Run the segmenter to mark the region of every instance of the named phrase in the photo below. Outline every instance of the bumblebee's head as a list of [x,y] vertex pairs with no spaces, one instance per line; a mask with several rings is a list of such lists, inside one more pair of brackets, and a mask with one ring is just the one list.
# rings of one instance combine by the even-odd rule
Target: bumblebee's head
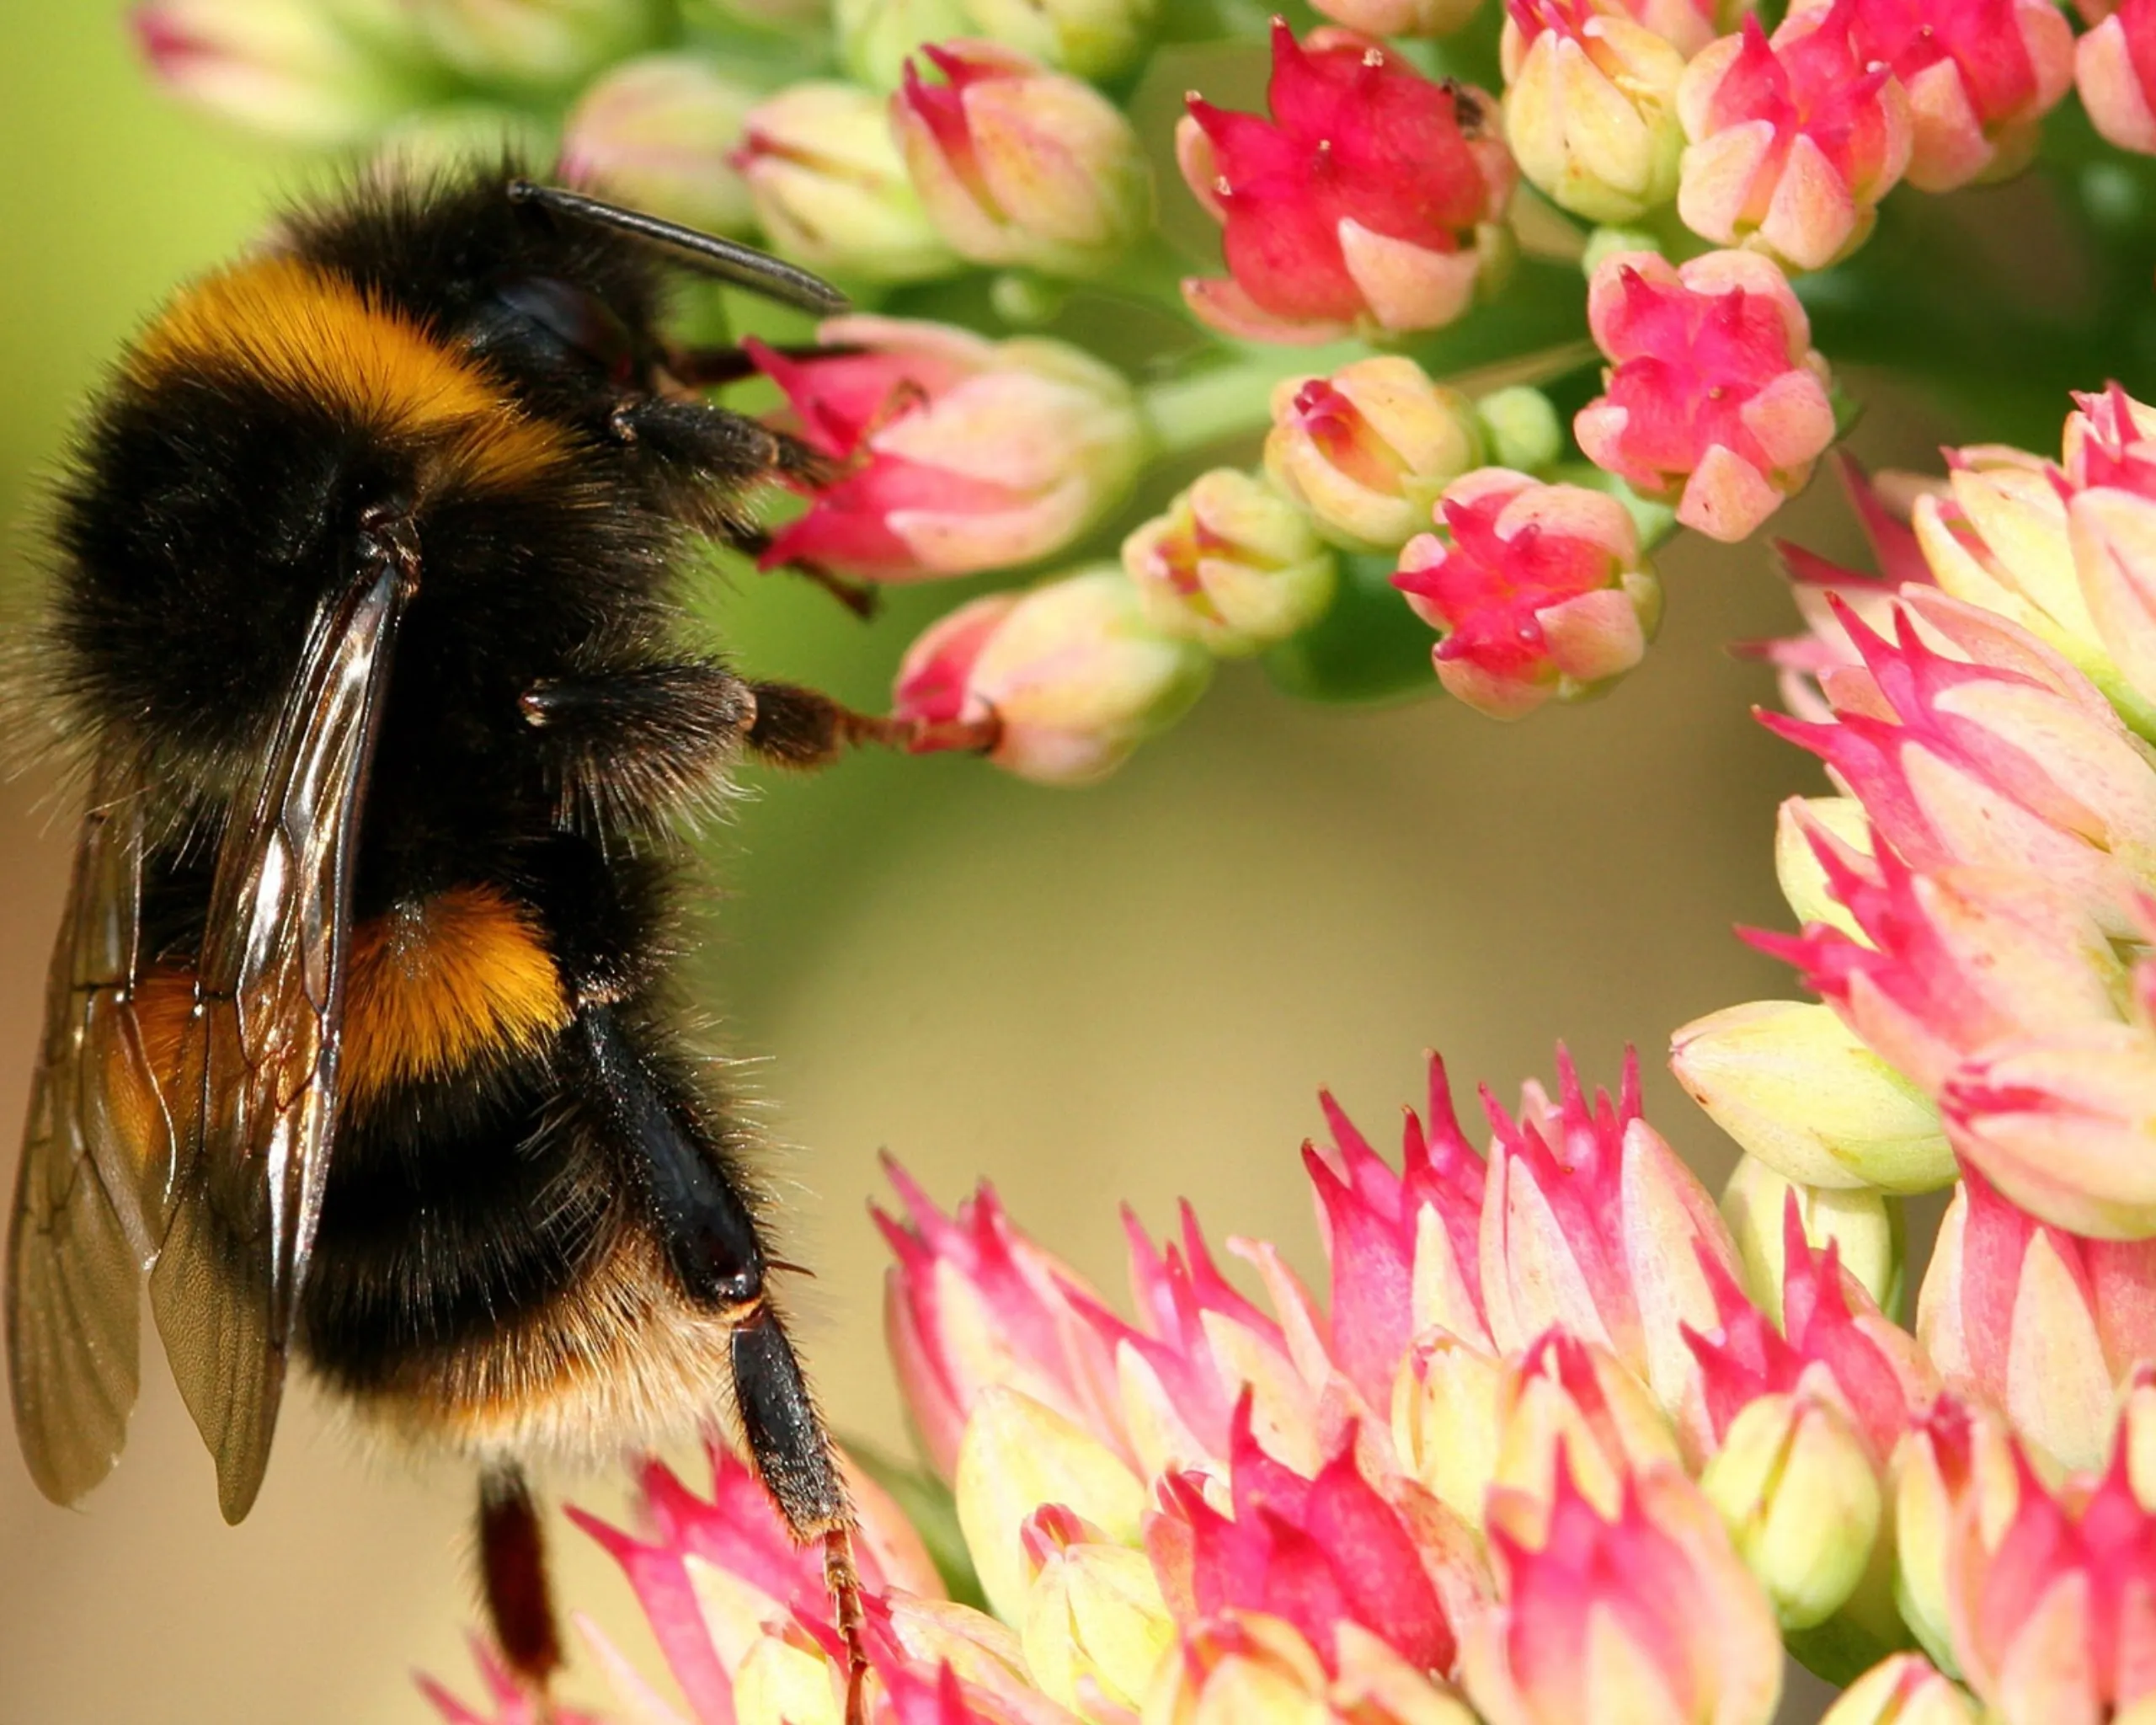
[[472,351],[546,411],[575,411],[574,397],[595,387],[617,390],[646,382],[659,348],[656,331],[669,273],[682,269],[718,277],[815,312],[842,309],[844,298],[814,275],[751,248],[567,189],[541,184],[512,160],[458,168],[435,180],[372,183],[347,201],[291,216],[285,227],[294,255],[337,273],[446,344]]
[[691,458],[675,476],[659,435],[625,439],[614,429],[627,406],[654,396],[664,355],[658,325],[670,271],[686,266],[714,271],[806,304],[837,305],[829,288],[775,260],[578,194],[534,184],[510,163],[423,182],[373,180],[287,216],[275,243],[183,289],[137,341],[86,430],[56,501],[56,537],[74,569],[56,608],[59,672],[87,711],[127,718],[192,758],[221,763],[264,729],[319,605],[345,579],[360,521],[383,514],[412,521],[428,557],[429,579],[404,630],[400,675],[499,688],[491,712],[516,728],[515,694],[589,643],[635,633],[709,474]]

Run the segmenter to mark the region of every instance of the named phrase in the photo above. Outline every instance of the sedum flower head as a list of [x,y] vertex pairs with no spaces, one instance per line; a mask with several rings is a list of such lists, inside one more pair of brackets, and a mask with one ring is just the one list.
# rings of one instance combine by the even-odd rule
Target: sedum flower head
[[924,45],[890,102],[891,126],[915,189],[936,229],[958,255],[977,264],[1027,266],[1056,275],[1093,275],[1110,269],[1150,222],[1150,174],[1130,121],[1101,94],[1078,77],[1049,70],[1022,52],[992,41],[958,40]]
[[1678,209],[1688,227],[1718,245],[1746,245],[1796,270],[1822,269],[1855,248],[1870,235],[1878,201],[1899,181],[1910,158],[1912,131],[1906,94],[1885,65],[1864,63],[1853,40],[1851,0],[1836,7],[1796,13],[1769,38],[1754,18],[1746,18],[1741,33],[1714,43],[1688,64],[1677,91],[1678,110],[1689,142],[1680,165]]
[[1588,457],[1641,494],[1673,503],[1679,523],[1731,542],[1748,536],[1808,479],[1814,462],[1835,436],[1825,361],[1810,345],[1810,321],[1779,268],[1757,254],[1722,250],[1673,266],[1655,254],[1621,253],[1603,259],[1590,279],[1588,311],[1593,338],[1612,364],[1604,377],[1605,393],[1577,414],[1574,433]]
[[1145,435],[1129,387],[1118,373],[1072,345],[1028,337],[996,344],[954,325],[862,316],[829,320],[819,330],[825,350],[802,359],[750,341],[749,355],[787,396],[786,425],[832,464],[829,476],[814,486],[808,511],[776,533],[764,557],[767,566],[798,561],[873,580],[905,580],[1037,562],[1069,546],[1120,500],[1145,452]]
[[1460,318],[1510,258],[1502,219],[1514,179],[1510,155],[1489,131],[1490,98],[1466,86],[1431,81],[1373,40],[1328,27],[1299,42],[1284,22],[1275,20],[1267,118],[1222,109],[1193,94],[1177,138],[1177,157],[1193,195],[1221,226],[1227,278],[1187,280],[1185,297],[1199,318],[1232,337],[1315,344],[1357,330],[1372,334],[1438,328]]
[[1629,512],[1610,495],[1579,486],[1546,483],[1509,469],[1481,467],[1447,486],[1434,513],[1442,534],[1421,534],[1405,546],[1394,581],[1418,615],[1442,633],[1433,655],[1438,679],[1449,692],[1492,717],[1518,718],[1550,699],[1575,700],[1597,693],[1639,663],[1660,617],[1660,587]]
[[1171,503],[1166,513],[1139,528],[1123,542],[1123,564],[1140,592],[1148,617],[1166,633],[1191,638],[1223,656],[1241,656],[1288,638],[1321,617],[1332,599],[1337,575],[1334,557],[1313,531],[1310,520],[1262,476],[1222,467],[1203,475]]

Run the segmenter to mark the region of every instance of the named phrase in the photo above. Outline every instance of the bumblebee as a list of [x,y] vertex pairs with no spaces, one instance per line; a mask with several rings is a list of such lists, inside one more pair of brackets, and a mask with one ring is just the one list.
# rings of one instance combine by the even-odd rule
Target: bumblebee
[[814,311],[843,303],[818,279],[750,249],[520,176],[513,165],[416,184],[371,181],[287,216],[264,248],[183,290],[124,356],[56,497],[56,574],[33,658],[86,767],[88,808],[56,952],[8,1245],[5,1324],[15,1423],[31,1474],[52,1500],[72,1503],[114,1466],[136,1391],[140,1285],[235,1523],[256,1498],[294,1357],[372,1425],[478,1462],[483,1590],[504,1655],[536,1686],[561,1660],[525,1462],[542,1456],[595,1460],[717,1424],[732,1430],[798,1538],[819,1541],[860,1670],[846,1491],[770,1285],[774,1269],[736,1109],[686,1048],[667,975],[685,814],[720,791],[741,755],[812,766],[887,729],[807,689],[747,679],[680,641],[680,587],[697,538],[757,542],[743,498],[759,481],[814,478],[812,451],[699,393],[746,370],[734,350],[677,350],[660,334],[664,299],[683,270],[704,271]]

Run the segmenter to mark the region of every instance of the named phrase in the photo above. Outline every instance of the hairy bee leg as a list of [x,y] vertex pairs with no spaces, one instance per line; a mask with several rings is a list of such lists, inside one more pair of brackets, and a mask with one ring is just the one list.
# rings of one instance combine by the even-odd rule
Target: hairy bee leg
[[[773,478],[806,491],[829,484],[839,472],[829,458],[798,438],[729,409],[697,399],[654,396],[627,401],[616,409],[607,425],[616,441],[645,447],[661,460],[691,472],[720,491],[736,491]],[[786,563],[782,569],[819,585],[860,617],[873,617],[880,601],[874,587],[848,580],[809,561]],[[760,561],[772,542],[766,531],[729,510],[706,522],[708,530],[741,553]]]
[[985,752],[995,746],[1001,734],[1001,724],[992,714],[978,720],[957,720],[936,724],[862,714],[815,691],[792,684],[769,682],[749,685],[756,708],[744,738],[750,750],[773,764],[802,769],[827,766],[849,748],[869,745],[900,748],[917,752],[934,749],[970,749]]
[[847,1658],[846,1722],[850,1725],[865,1722],[867,1663],[861,1585],[851,1546],[855,1519],[830,1439],[810,1396],[792,1348],[775,1311],[760,1303],[734,1331],[731,1360],[738,1410],[750,1460],[798,1541],[822,1543],[827,1583]]
[[562,1647],[547,1567],[544,1537],[537,1506],[521,1469],[511,1461],[490,1464],[480,1476],[478,1514],[479,1554],[485,1602],[497,1645],[513,1673],[542,1696],[552,1675],[563,1664]]
[[862,1725],[867,1664],[859,1583],[850,1546],[855,1517],[831,1439],[766,1286],[766,1256],[751,1212],[723,1156],[691,1130],[627,1026],[606,1005],[585,1005],[577,1017],[593,1088],[616,1140],[632,1158],[675,1277],[689,1297],[729,1322],[728,1364],[739,1433],[751,1465],[797,1541],[822,1544],[836,1621],[848,1648],[848,1725]]

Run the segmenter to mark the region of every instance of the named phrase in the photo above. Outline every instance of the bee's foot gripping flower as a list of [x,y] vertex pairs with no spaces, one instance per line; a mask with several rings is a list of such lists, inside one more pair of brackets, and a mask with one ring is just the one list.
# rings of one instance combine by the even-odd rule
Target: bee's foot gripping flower
[[1603,394],[1579,412],[1573,428],[1582,449],[1596,465],[1623,478],[1642,495],[1673,502],[1679,523],[1729,542],[1746,537],[1804,483],[1836,434],[1825,360],[1810,345],[1810,322],[1779,268],[1753,253],[1722,250],[1674,266],[1652,253],[1620,253],[1599,262],[1589,283],[1588,312],[1594,339],[1612,363]]
[[1573,700],[1594,693],[1637,665],[1659,620],[1660,589],[1630,515],[1612,496],[1578,486],[1547,484],[1507,469],[1484,467],[1448,486],[1435,513],[1443,533],[1422,535],[1406,545],[1395,582],[1420,617],[1442,633],[1433,654],[1438,676],[1449,692],[1481,711],[1502,718],[1522,716],[1550,698]]
[[[1330,1146],[1304,1153],[1325,1216],[1329,1297],[1314,1298],[1267,1243],[1236,1242],[1262,1281],[1268,1311],[1228,1282],[1187,1210],[1178,1240],[1159,1247],[1130,1223],[1134,1316],[1124,1318],[1015,1226],[986,1191],[948,1218],[894,1169],[905,1216],[883,1220],[895,1252],[888,1312],[903,1385],[937,1471],[951,1482],[942,1572],[989,1609],[957,1603],[883,1492],[857,1479],[873,1725],[1559,1725],[1592,1717],[1707,1725],[1765,1725],[1780,1678],[1773,1607],[1694,1478],[1713,1438],[1684,1335],[1720,1324],[1742,1361],[1806,1351],[1804,1396],[1838,1395],[1827,1366],[1868,1389],[1846,1304],[1813,1297],[1837,1268],[1802,1250],[1786,1295],[1794,1342],[1735,1310],[1730,1247],[1707,1195],[1640,1116],[1636,1066],[1618,1097],[1588,1092],[1566,1061],[1555,1096],[1526,1085],[1516,1116],[1490,1105],[1498,1136],[1487,1161],[1461,1132],[1434,1058],[1428,1121],[1409,1115],[1400,1167],[1390,1167],[1329,1098]],[[708,1500],[650,1466],[632,1530],[576,1518],[622,1565],[690,1710],[677,1717],[611,1644],[583,1626],[626,1717],[730,1725],[841,1725],[847,1661],[814,1557],[795,1547],[745,1466],[719,1456]],[[1837,1583],[1802,1562],[1800,1493],[1818,1491],[1848,1457],[1812,1434],[1862,1429],[1857,1414],[1808,1402],[1803,1473],[1772,1492],[1758,1557],[1801,1602]],[[525,1725],[504,1694],[494,1725]]]
[[1224,333],[1249,339],[1315,344],[1358,330],[1372,334],[1437,328],[1460,317],[1511,253],[1502,217],[1515,178],[1509,153],[1492,132],[1493,100],[1468,86],[1432,82],[1378,43],[1346,31],[1324,28],[1300,44],[1283,22],[1274,24],[1268,118],[1220,109],[1193,94],[1177,141],[1184,175],[1199,201],[1222,225],[1227,278],[1187,280],[1184,294],[1197,316]]

